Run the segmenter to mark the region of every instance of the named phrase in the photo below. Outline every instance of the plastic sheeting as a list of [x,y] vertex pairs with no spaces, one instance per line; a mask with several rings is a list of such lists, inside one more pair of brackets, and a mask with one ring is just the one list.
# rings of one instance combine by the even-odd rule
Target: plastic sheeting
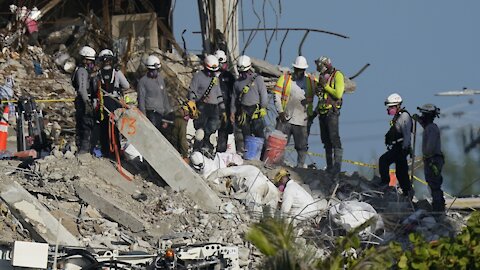
[[347,231],[350,231],[358,227],[363,224],[370,219],[373,218],[376,220],[372,225],[360,232],[360,237],[368,237],[368,235],[372,234],[384,228],[384,224],[381,216],[377,214],[376,210],[369,204],[364,202],[352,201],[346,201],[338,203],[330,208],[329,213],[330,218],[333,222],[341,227]]

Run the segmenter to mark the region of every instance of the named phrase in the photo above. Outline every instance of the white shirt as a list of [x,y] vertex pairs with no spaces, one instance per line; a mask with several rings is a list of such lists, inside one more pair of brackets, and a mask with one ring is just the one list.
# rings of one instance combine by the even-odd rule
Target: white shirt
[[305,91],[302,89],[306,88],[306,82],[305,77],[303,80],[297,81],[291,81],[290,96],[286,105],[285,112],[289,123],[294,125],[305,126],[307,125],[307,112],[306,105],[303,105],[302,102],[305,104]]
[[314,200],[312,196],[303,188],[297,183],[293,180],[287,181],[287,183],[283,193],[281,209],[282,213],[290,218],[303,219],[313,217],[318,214],[318,210],[317,205]]

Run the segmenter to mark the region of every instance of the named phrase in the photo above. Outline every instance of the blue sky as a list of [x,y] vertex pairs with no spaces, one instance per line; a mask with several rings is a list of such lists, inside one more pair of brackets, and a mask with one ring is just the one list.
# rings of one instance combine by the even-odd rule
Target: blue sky
[[[384,152],[383,135],[387,131],[389,118],[382,103],[390,93],[397,92],[402,96],[409,111],[416,112],[416,107],[426,103],[435,103],[445,112],[466,111],[462,119],[448,116],[438,120],[440,125],[448,125],[453,128],[443,134],[444,138],[456,136],[455,130],[463,126],[473,125],[478,128],[480,96],[468,97],[436,97],[433,93],[449,90],[459,90],[465,86],[480,90],[479,62],[480,34],[478,30],[480,23],[480,1],[412,0],[397,1],[371,0],[320,1],[316,0],[290,1],[283,0],[278,27],[301,27],[316,28],[341,33],[351,38],[345,39],[323,34],[310,33],[303,46],[303,54],[310,63],[309,71],[314,71],[314,60],[323,54],[331,57],[334,65],[347,75],[352,75],[367,62],[372,65],[356,79],[357,87],[356,93],[344,96],[340,127],[344,151],[344,158],[366,162],[373,162]],[[201,49],[200,37],[190,32],[200,30],[196,1],[177,1],[174,14],[174,30],[177,40],[181,41],[180,34],[183,29],[187,29],[185,36],[189,50]],[[283,48],[282,66],[290,66],[297,54],[297,49],[303,34],[291,32],[288,37]],[[264,35],[259,31],[254,41],[247,49],[246,54],[263,59],[266,44]],[[244,28],[256,27],[258,20],[253,14],[252,1],[244,0]],[[265,13],[267,27],[275,27],[275,13],[269,2],[278,10],[278,1],[267,1]],[[279,59],[279,47],[283,34],[271,43],[267,60],[276,64]],[[310,149],[316,152],[324,152],[318,136],[311,136]],[[255,0],[256,11],[261,15],[263,1]],[[324,160],[318,159],[317,164],[324,167]],[[345,165],[347,170],[352,171],[356,167]],[[468,100],[473,98],[474,103],[469,105]],[[444,147],[456,147],[451,143]],[[318,131],[318,123],[313,132]]]

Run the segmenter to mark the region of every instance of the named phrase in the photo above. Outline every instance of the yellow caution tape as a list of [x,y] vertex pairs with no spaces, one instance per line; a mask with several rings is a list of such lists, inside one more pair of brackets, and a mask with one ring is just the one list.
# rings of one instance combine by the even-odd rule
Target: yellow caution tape
[[[60,102],[72,102],[76,99],[72,98],[69,98],[65,99],[36,99],[35,102],[40,103]],[[17,100],[2,100],[1,103],[16,103],[19,101]]]

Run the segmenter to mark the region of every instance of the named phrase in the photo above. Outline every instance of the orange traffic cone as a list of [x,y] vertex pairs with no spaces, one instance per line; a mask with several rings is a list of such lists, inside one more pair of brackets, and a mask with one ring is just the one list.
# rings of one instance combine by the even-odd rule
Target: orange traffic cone
[[2,117],[0,121],[0,151],[6,151],[7,149],[8,128],[8,122],[9,112],[9,106],[5,106],[5,108]]
[[389,186],[393,187],[396,186],[397,179],[396,177],[395,170],[390,170],[389,175],[390,175],[390,179]]

